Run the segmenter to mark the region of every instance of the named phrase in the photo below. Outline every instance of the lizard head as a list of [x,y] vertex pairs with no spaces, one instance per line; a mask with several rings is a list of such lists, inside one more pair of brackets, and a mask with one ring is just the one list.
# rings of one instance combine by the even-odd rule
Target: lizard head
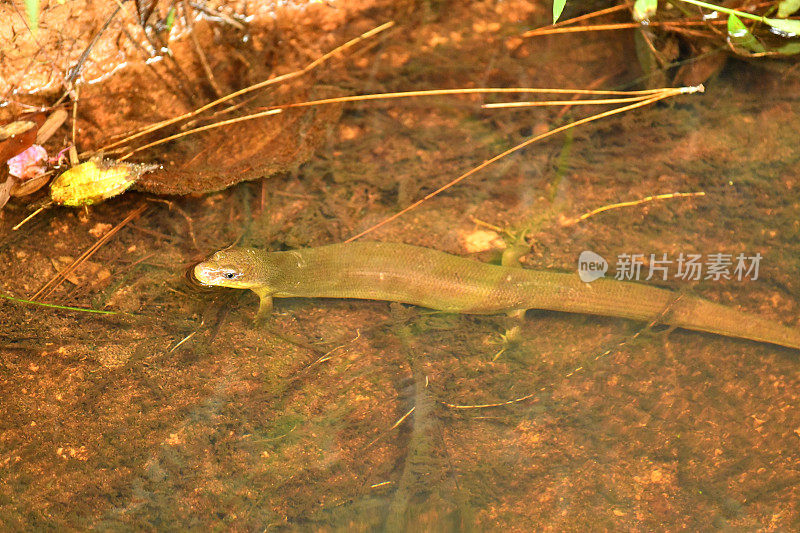
[[192,277],[203,286],[217,286],[242,289],[252,289],[262,285],[259,274],[263,268],[263,259],[261,251],[249,248],[228,248],[216,252],[204,261],[196,265],[192,270]]

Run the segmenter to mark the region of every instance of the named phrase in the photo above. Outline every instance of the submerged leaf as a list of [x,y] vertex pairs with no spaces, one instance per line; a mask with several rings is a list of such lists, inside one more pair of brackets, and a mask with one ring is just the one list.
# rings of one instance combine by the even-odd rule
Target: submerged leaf
[[791,15],[799,9],[800,9],[800,0],[782,0],[779,4],[778,8],[777,17],[780,18],[785,18]]
[[800,20],[788,19],[776,19],[764,17],[763,21],[783,36],[788,37],[792,37],[800,34]]
[[11,197],[23,197],[34,193],[39,190],[47,184],[50,178],[50,173],[45,173],[22,182],[17,181],[13,186],[11,190]]
[[765,48],[736,15],[730,14],[728,20],[727,29],[730,42],[737,47],[743,48],[751,52],[757,53],[761,53],[765,52]]
[[95,158],[75,166],[57,177],[51,184],[51,197],[54,203],[61,205],[74,206],[92,205],[119,194],[128,189],[142,174],[157,169],[159,165],[145,164],[135,164]]
[[774,51],[780,54],[785,55],[793,55],[800,54],[800,42],[792,42],[784,45],[778,48],[774,49]]

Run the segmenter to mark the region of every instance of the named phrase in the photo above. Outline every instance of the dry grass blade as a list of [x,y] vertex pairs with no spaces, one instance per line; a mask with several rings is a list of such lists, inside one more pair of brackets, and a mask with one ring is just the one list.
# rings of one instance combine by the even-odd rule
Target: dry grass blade
[[395,92],[345,96],[276,106],[267,109],[284,109],[350,102],[414,97],[473,94],[563,94],[586,95],[623,95],[631,97],[638,96],[649,97],[662,93],[665,89],[653,89],[633,91],[600,90],[580,89],[523,88],[522,88],[488,88],[441,89]]
[[90,257],[127,224],[143,213],[146,209],[148,205],[144,204],[129,213],[123,220],[99,239],[68,266],[58,273],[33,295],[30,299],[35,300],[46,297],[59,286],[61,282],[79,266]]
[[245,116],[218,122],[196,128],[160,139],[144,145],[132,150],[118,159],[118,161],[123,161],[138,152],[159,145],[169,142],[176,139],[197,133],[225,126],[236,123],[276,114],[281,113],[283,109],[270,109],[270,110]]
[[[559,21],[548,27],[559,27],[609,14],[629,9],[629,6],[622,4],[623,5],[614,6],[609,8],[603,9],[565,20]],[[526,37],[528,33],[537,31],[535,30],[531,30],[521,35],[522,37]]]
[[267,80],[258,83],[234,92],[200,107],[194,110],[172,118],[149,126],[120,140],[104,146],[100,150],[109,150],[142,136],[175,123],[195,116],[209,109],[234,98],[262,88],[298,77],[307,73],[334,56],[362,41],[375,35],[393,26],[394,22],[390,21],[371,30],[347,42],[322,56],[301,69]]
[[497,109],[508,108],[531,107],[560,106],[583,105],[597,105],[606,104],[629,103],[645,100],[652,96],[645,95],[629,98],[608,99],[588,100],[553,100],[537,102],[538,101],[516,102],[507,102],[483,104],[481,107],[485,109]]
[[694,88],[661,89],[661,93],[648,99],[578,120],[533,137],[493,157],[477,166],[432,192],[398,212],[352,237],[348,238],[345,242],[351,242],[391,222],[465,179],[475,173],[505,157],[536,142],[560,132],[583,124],[650,104],[672,96],[694,92],[701,92],[705,89],[701,86]]
[[[658,89],[635,91],[588,90],[574,89],[511,88],[473,88],[471,89],[451,89],[412,91],[338,97],[270,107],[260,112],[213,123],[166,137],[133,149],[118,159],[120,161],[126,160],[135,153],[193,134],[241,122],[279,113],[288,108],[306,107],[349,102],[427,96],[433,96],[467,94],[512,94],[516,93],[545,94],[608,95],[638,95],[630,98],[587,101],[558,101],[554,104],[542,103],[529,105],[571,105],[583,103],[592,103],[596,104],[640,101],[649,98],[664,90]],[[499,108],[503,104],[496,104]],[[486,104],[487,107],[495,104]]]

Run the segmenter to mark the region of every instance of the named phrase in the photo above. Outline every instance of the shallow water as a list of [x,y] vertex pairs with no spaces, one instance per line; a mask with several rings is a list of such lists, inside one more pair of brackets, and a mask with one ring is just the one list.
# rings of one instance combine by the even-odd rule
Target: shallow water
[[[202,196],[160,197],[134,191],[86,210],[52,208],[17,232],[10,229],[28,213],[23,201],[9,204],[0,217],[1,293],[26,298],[142,204],[145,208],[44,301],[121,312],[108,317],[2,302],[0,308],[0,522],[4,529],[224,529],[555,530],[615,529],[662,530],[721,528],[791,530],[799,527],[798,351],[678,329],[645,331],[639,322],[538,311],[527,312],[518,344],[495,360],[506,318],[449,315],[382,302],[335,300],[280,300],[268,326],[253,326],[256,298],[248,292],[197,289],[184,281],[186,267],[232,242],[277,249],[341,242],[482,162],[539,132],[606,108],[481,110],[474,96],[342,105],[340,119],[320,126],[309,117],[321,145],[308,162],[278,154],[277,175]],[[700,95],[687,95],[582,127],[516,153],[370,235],[369,239],[410,243],[495,261],[501,237],[474,220],[526,235],[534,245],[523,266],[574,271],[581,251],[592,250],[608,260],[613,275],[620,254],[745,254],[762,256],[758,279],[660,282],[797,328],[800,314],[800,161],[796,143],[799,78],[792,64],[728,61]],[[344,7],[333,2],[317,8],[341,22],[325,41],[305,40],[323,51],[391,18],[398,27],[363,51],[292,87],[305,99],[312,83],[346,94],[464,86],[589,87],[632,87],[641,76],[630,33],[608,32],[521,40],[520,33],[547,22],[549,5],[483,2],[470,5],[429,3]],[[160,118],[164,110],[153,104],[127,122],[107,109],[100,84],[86,89],[84,150],[102,145],[105,136]],[[296,34],[271,34],[290,25],[252,31],[255,43],[271,38],[270,59],[286,72],[308,63]],[[193,140],[140,154],[163,162],[194,147],[201,168],[234,168],[241,160]],[[600,206],[678,191],[707,193],[702,197],[668,199],[604,212],[572,226],[562,223]],[[235,90],[237,67],[221,61],[236,54],[210,40],[206,47],[226,89]],[[123,68],[106,87],[126,88]],[[498,408],[453,408],[519,400]],[[229,137],[247,143],[247,127]],[[482,239],[496,246],[471,253]]]

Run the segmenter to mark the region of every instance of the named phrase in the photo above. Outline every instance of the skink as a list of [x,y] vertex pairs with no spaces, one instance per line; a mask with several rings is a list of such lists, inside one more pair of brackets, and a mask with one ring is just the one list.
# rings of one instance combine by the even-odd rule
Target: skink
[[602,279],[586,284],[575,274],[492,265],[426,248],[396,243],[357,242],[286,251],[272,252],[250,248],[231,248],[220,250],[193,268],[193,275],[200,284],[253,290],[260,298],[259,317],[270,313],[273,297],[302,297],[353,298],[401,302],[453,313],[494,314],[518,310],[537,309],[625,318],[640,321],[658,320],[672,326],[800,349],[800,330],[706,300],[639,283]]

